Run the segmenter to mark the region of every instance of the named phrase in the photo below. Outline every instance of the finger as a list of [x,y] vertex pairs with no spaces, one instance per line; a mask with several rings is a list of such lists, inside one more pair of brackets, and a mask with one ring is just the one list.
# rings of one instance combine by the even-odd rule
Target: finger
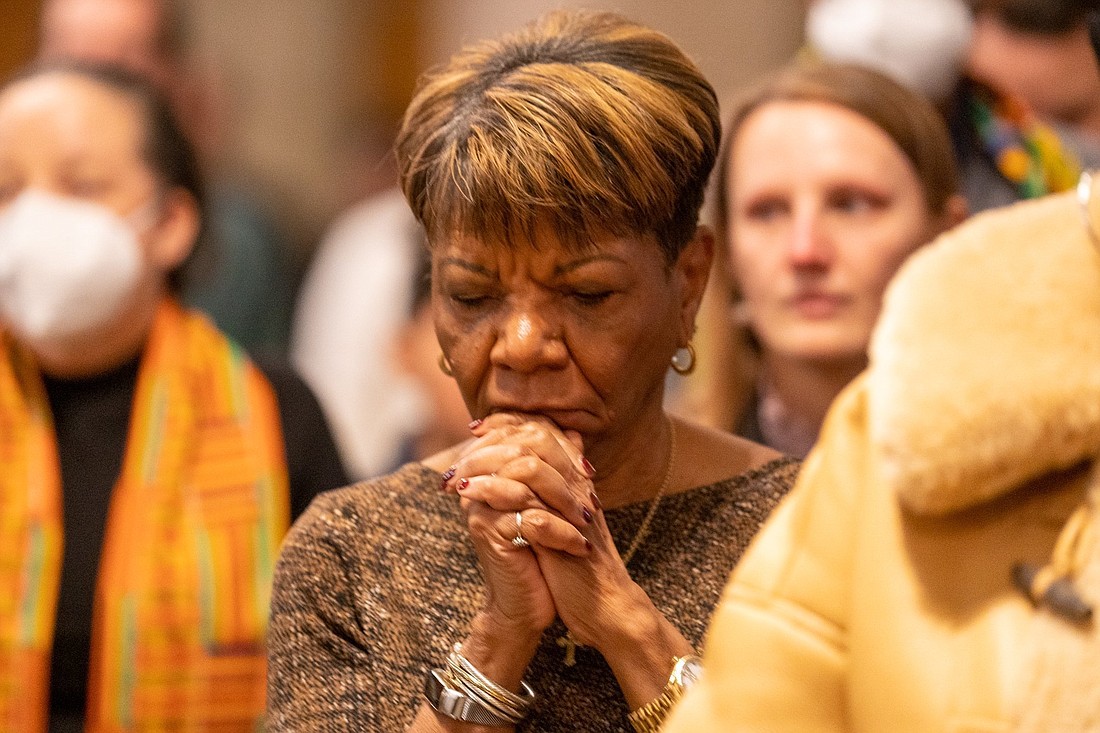
[[456,492],[459,481],[481,475],[495,474],[526,483],[540,500],[579,526],[589,523],[597,507],[590,480],[579,473],[559,441],[560,431],[550,432],[544,424],[524,423],[498,426],[480,438],[443,476],[443,490]]
[[497,476],[521,483],[529,487],[539,500],[577,527],[585,527],[593,521],[594,514],[584,501],[579,500],[578,494],[559,473],[534,454],[526,453],[499,467],[496,473]]
[[564,431],[550,419],[541,415],[525,413],[504,413],[492,414],[471,424],[475,436],[482,437],[497,429],[506,428],[519,428],[526,424],[540,425],[553,434],[563,448],[567,446],[573,450],[566,449],[575,470],[590,480],[595,474],[591,464],[583,456],[584,449],[583,440],[579,432],[572,430]]
[[522,537],[535,551],[539,549],[560,551],[580,557],[585,557],[591,552],[591,545],[588,539],[575,527],[552,513],[537,509],[531,509],[502,515],[495,523],[503,538],[516,549],[528,549],[516,545],[516,537]]
[[494,474],[459,479],[455,484],[456,492],[465,499],[484,504],[499,512],[513,512],[526,509],[552,510],[534,494],[526,484]]
[[571,485],[579,483],[578,489],[585,489],[582,493],[586,493],[588,481],[591,477],[588,464],[575,444],[552,422],[544,418],[513,424],[502,425],[484,436],[484,441],[507,442],[525,445],[556,469]]
[[462,478],[471,478],[475,476],[492,474],[505,464],[525,454],[527,450],[523,445],[504,443],[486,443],[481,444],[477,449],[460,457],[443,475],[443,490],[449,493],[455,493],[457,482]]

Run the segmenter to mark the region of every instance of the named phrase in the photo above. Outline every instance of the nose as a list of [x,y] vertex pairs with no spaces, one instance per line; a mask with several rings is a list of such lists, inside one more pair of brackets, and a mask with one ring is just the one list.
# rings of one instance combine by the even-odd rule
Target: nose
[[549,307],[544,304],[540,307],[535,304],[525,304],[509,308],[503,316],[490,357],[493,365],[522,373],[529,373],[544,369],[555,369],[563,367],[568,359],[568,352],[563,340],[563,330]]
[[823,268],[830,264],[832,256],[832,246],[821,212],[812,207],[805,207],[795,213],[793,222],[788,254],[792,265],[797,268]]

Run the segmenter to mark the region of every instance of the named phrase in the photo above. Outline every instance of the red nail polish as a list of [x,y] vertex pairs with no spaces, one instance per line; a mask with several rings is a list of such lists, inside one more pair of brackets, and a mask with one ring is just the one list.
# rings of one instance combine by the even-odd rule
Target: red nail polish
[[482,424],[483,420],[481,419],[475,419],[468,424],[469,430],[473,431]]
[[456,466],[452,465],[442,475],[443,483],[447,483],[453,478],[456,473]]
[[586,538],[585,539],[585,544],[586,550],[591,551],[592,549],[592,545],[590,541]]
[[470,482],[468,478],[462,478],[458,483],[457,488],[459,491],[463,491],[469,487]]
[[585,522],[589,524],[593,521],[593,517],[590,511],[586,507],[582,507],[582,515],[585,520]]
[[590,478],[594,477],[596,473],[595,469],[588,459],[582,456],[581,462],[584,469],[588,477]]
[[590,499],[593,505],[597,511],[602,510],[602,505],[597,495],[593,491],[590,494]]

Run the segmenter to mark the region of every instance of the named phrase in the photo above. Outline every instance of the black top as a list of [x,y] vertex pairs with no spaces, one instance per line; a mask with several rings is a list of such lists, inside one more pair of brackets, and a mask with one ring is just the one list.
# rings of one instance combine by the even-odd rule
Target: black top
[[[100,552],[103,544],[110,498],[121,470],[140,360],[135,359],[105,374],[80,380],[64,380],[43,376],[55,426],[63,490],[64,551],[51,666],[51,732],[82,730],[89,669],[92,611]],[[323,413],[312,392],[286,363],[267,360],[257,364],[271,383],[277,398],[289,475],[291,520],[301,514],[316,494],[348,483]]]

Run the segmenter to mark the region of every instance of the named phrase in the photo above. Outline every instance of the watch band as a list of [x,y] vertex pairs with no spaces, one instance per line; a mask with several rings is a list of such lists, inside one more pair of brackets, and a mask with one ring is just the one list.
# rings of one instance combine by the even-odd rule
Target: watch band
[[[680,699],[697,676],[700,659],[695,655],[673,658],[673,668],[668,681],[658,697],[629,714],[628,719],[637,733],[656,733],[673,707]],[[691,672],[685,675],[685,669]]]
[[432,669],[425,681],[424,694],[432,708],[437,712],[455,720],[487,726],[507,727],[513,724],[498,716],[461,691],[450,686],[442,669]]

